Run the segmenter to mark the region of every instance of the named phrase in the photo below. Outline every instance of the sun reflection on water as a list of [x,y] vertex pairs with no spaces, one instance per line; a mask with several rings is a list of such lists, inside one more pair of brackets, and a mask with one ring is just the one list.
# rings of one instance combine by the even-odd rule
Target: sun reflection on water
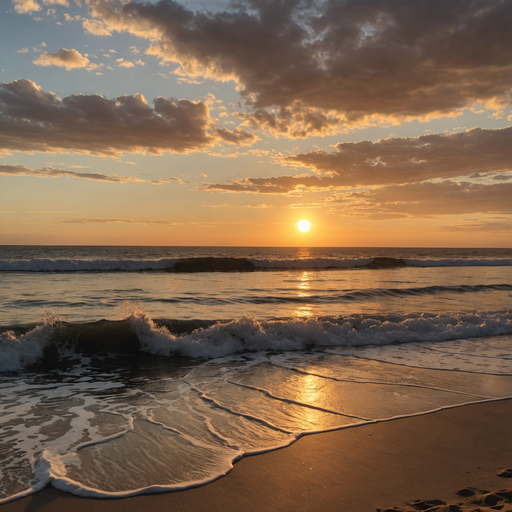
[[[297,289],[298,291],[297,296],[300,298],[307,298],[311,296],[310,290],[311,286],[311,282],[310,272],[304,271],[300,277]],[[307,318],[313,316],[313,311],[312,307],[308,305],[304,305],[297,308],[295,315],[301,318]]]

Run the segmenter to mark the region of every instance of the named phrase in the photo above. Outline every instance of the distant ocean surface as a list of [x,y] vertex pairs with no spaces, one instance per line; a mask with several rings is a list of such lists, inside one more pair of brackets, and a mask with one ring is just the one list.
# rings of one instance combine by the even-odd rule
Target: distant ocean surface
[[354,426],[476,402],[512,397],[512,325],[512,249],[297,248],[0,246],[0,504],[52,485],[77,495],[108,498],[181,489],[205,484],[226,474],[240,457],[286,446],[304,434]]

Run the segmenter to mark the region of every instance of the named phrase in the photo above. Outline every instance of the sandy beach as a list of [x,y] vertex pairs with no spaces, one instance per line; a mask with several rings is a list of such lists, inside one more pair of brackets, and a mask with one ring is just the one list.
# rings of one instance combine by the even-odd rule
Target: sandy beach
[[[493,505],[495,510],[510,510],[510,494],[502,493],[496,498],[486,498],[487,494],[512,489],[512,446],[512,399],[465,406],[424,415],[304,437],[290,447],[261,455],[243,458],[228,475],[206,486],[179,492],[148,495],[116,500],[103,500],[80,498],[49,488],[28,497],[3,505],[2,512],[39,511],[148,511],[169,510],[192,511],[328,511],[359,512],[391,509],[400,510],[488,510]],[[465,489],[462,494],[476,493],[470,496],[456,494]]]

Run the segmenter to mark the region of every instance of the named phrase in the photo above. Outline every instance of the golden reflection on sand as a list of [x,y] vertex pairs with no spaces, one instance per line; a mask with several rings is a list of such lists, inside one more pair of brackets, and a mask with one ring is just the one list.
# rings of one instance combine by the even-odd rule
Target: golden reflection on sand
[[[325,394],[322,390],[317,377],[310,375],[301,375],[295,377],[294,387],[297,389],[295,400],[300,403],[313,405],[316,407],[328,408],[324,402]],[[321,427],[325,422],[325,412],[315,409],[304,407],[304,420],[311,424]],[[309,427],[305,426],[306,430]]]

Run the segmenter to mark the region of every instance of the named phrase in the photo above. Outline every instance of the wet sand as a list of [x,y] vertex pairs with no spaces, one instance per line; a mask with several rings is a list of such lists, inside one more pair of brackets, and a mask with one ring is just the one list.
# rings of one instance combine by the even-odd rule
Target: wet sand
[[[180,492],[139,496],[125,499],[107,500],[80,498],[56,490],[50,487],[38,493],[1,506],[2,512],[69,511],[77,512],[136,511],[150,512],[169,511],[224,511],[228,512],[301,511],[365,512],[377,509],[451,511],[496,510],[503,504],[503,511],[512,510],[505,497],[500,502],[484,503],[487,495],[512,488],[512,400],[507,400],[465,406],[424,415],[304,437],[290,447],[265,454],[242,459],[227,476],[205,486]],[[476,494],[465,496],[456,493],[468,488]]]

